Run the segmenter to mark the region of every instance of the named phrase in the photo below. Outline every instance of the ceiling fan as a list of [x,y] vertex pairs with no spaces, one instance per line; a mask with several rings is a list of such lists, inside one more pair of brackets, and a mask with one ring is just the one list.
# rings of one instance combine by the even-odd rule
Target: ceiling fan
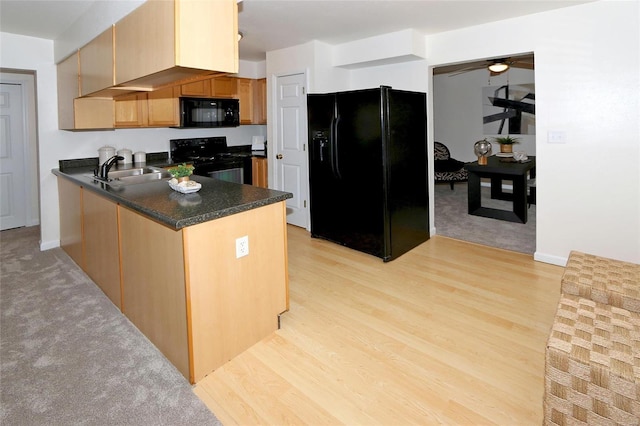
[[434,68],[434,75],[443,74],[449,74],[449,76],[456,76],[468,72],[481,69],[487,69],[491,76],[497,76],[508,70],[510,67],[534,70],[534,54],[529,54],[527,55],[490,59],[440,67]]

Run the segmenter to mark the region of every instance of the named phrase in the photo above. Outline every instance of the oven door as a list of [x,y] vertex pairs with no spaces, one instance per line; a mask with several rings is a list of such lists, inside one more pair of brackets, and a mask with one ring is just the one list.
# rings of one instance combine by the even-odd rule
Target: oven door
[[235,183],[241,183],[239,184],[245,183],[243,174],[243,167],[238,167],[234,168],[219,170],[214,170],[207,173],[208,177]]
[[194,174],[241,184],[252,184],[251,169],[250,162],[248,168],[246,159],[234,159],[232,160],[220,160],[205,164],[196,166]]

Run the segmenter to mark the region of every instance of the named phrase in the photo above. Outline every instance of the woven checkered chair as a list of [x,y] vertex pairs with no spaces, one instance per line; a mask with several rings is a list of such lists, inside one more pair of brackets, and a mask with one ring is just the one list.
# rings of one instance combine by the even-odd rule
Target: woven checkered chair
[[545,365],[544,425],[640,425],[640,265],[634,264],[573,251],[570,255],[561,282],[561,296],[553,326],[547,343]]
[[452,191],[456,182],[466,182],[468,179],[468,173],[466,169],[464,169],[464,162],[451,158],[449,149],[443,144],[439,142],[434,142],[434,169],[435,183],[448,182],[450,185]]
[[573,295],[563,295],[560,300],[556,316],[548,342],[545,362],[544,425],[640,425],[640,314]]
[[575,295],[590,299],[600,303],[609,304],[635,312],[640,313],[640,265],[583,253],[576,251],[571,251],[562,279],[561,292]]

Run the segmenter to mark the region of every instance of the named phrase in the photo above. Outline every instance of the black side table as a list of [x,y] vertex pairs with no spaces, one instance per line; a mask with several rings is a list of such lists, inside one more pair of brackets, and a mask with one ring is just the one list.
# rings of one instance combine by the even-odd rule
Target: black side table
[[[509,158],[504,158],[493,156],[487,158],[487,165],[480,165],[476,162],[468,163],[464,166],[468,173],[468,214],[513,222],[526,223],[528,219],[527,196],[527,176],[530,172],[531,178],[535,178],[535,156],[530,156],[526,162],[521,163]],[[481,178],[491,178],[491,198],[513,201],[513,211],[509,211],[481,206]],[[513,193],[503,193],[502,188],[502,180],[511,180],[513,184]],[[529,202],[535,203],[535,191],[533,187]]]

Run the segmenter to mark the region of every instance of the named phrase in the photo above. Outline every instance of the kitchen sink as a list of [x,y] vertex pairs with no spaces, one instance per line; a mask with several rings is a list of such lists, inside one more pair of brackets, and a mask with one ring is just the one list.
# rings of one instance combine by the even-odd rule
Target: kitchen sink
[[165,173],[169,176],[169,173],[160,168],[152,167],[140,167],[136,168],[120,170],[113,170],[109,171],[108,175],[110,179],[118,179],[125,178],[142,176],[147,175],[152,175],[160,173]]
[[113,170],[108,173],[109,180],[105,181],[93,175],[86,175],[97,181],[113,186],[119,186],[137,184],[166,179],[170,179],[171,175],[169,172],[163,169],[154,167],[138,167],[138,168],[119,170]]
[[121,183],[122,184],[131,184],[142,183],[157,180],[167,179],[171,177],[170,173],[165,171],[159,171],[157,172],[151,172],[143,174],[137,175],[129,175],[118,177],[113,178],[113,180]]

